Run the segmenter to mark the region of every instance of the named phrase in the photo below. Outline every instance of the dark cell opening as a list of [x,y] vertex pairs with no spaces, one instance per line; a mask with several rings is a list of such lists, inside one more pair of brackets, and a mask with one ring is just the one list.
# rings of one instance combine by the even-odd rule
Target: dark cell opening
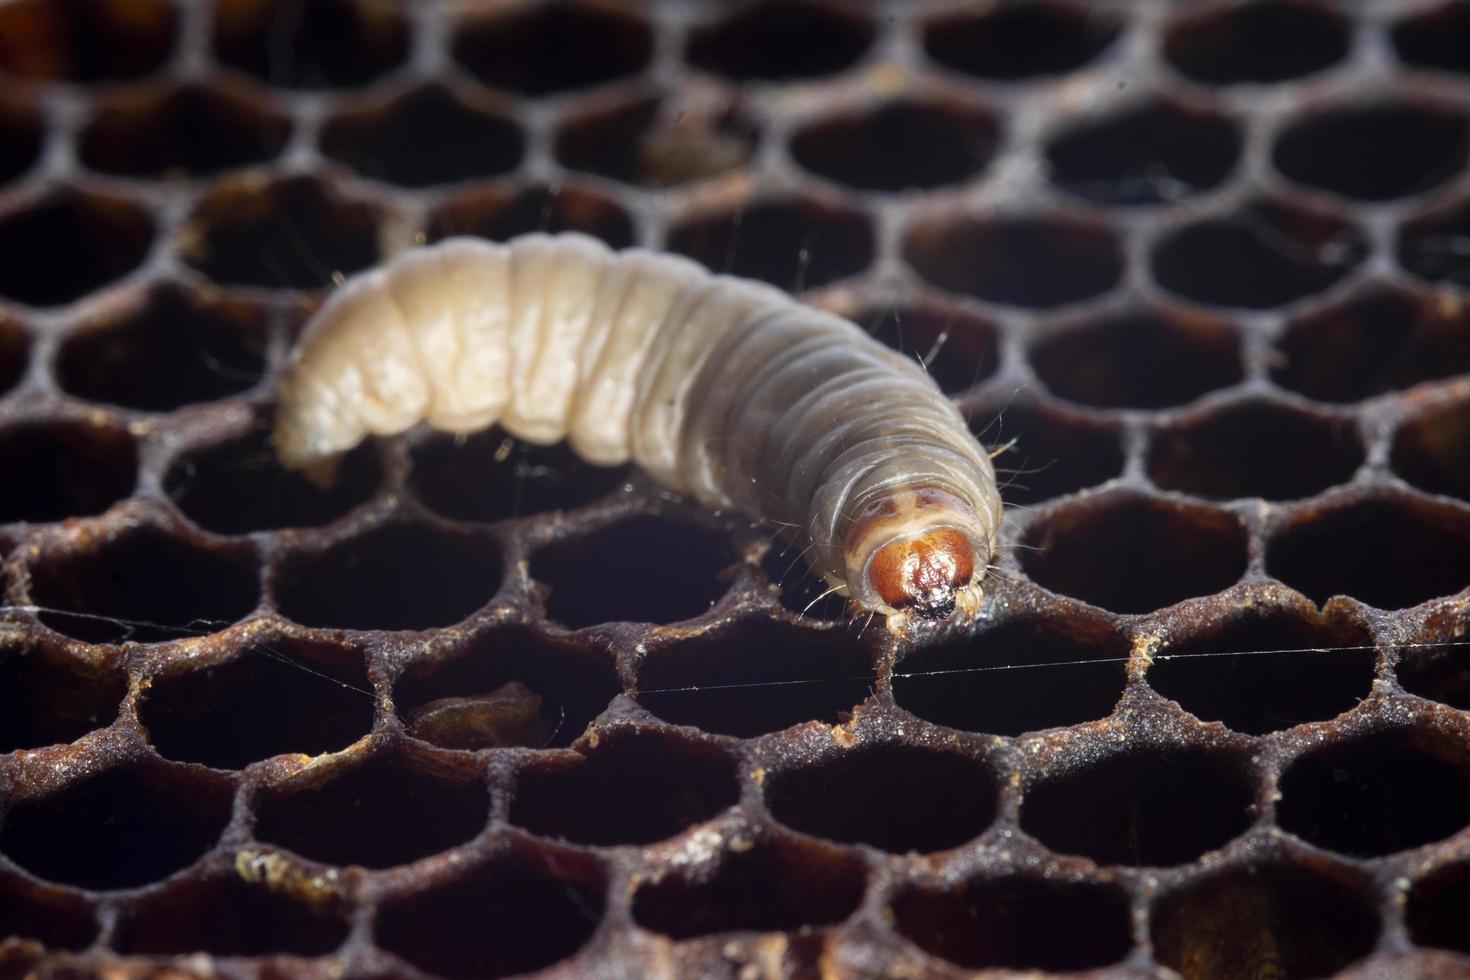
[[1470,647],[1457,641],[1438,644],[1432,641],[1439,638],[1432,633],[1401,651],[1396,671],[1400,684],[1410,693],[1451,705],[1462,710],[1470,710]]
[[1357,200],[1382,201],[1426,191],[1446,181],[1464,167],[1470,140],[1470,125],[1463,114],[1427,103],[1393,102],[1333,108],[1298,120],[1277,139],[1273,152],[1273,164],[1289,179]]
[[162,0],[75,0],[61,4],[46,0],[24,0],[0,6],[0,69],[26,79],[61,80],[85,83],[136,78],[159,70],[171,55],[177,31],[176,4]]
[[1470,237],[1470,203],[1461,202],[1444,208],[1434,210],[1400,226],[1397,236],[1397,255],[1399,263],[1411,274],[1431,282],[1441,282],[1463,286],[1470,284],[1470,252],[1464,244]]
[[115,664],[81,661],[47,645],[33,644],[19,639],[0,644],[0,753],[68,743],[91,731],[106,727],[114,721],[128,686],[125,675]]
[[712,102],[703,91],[683,99],[676,94],[667,99],[640,93],[614,98],[581,111],[573,110],[556,132],[555,155],[565,166],[634,184],[669,187],[734,171],[748,163],[759,136],[758,130],[738,109],[737,98]]
[[1393,27],[1391,38],[1399,57],[1410,66],[1463,73],[1470,72],[1470,2],[1444,2],[1404,18]]
[[[798,616],[800,620],[816,623],[848,620],[851,614],[847,598],[830,591],[831,587],[811,570],[803,553],[804,546],[793,540],[777,537],[761,562],[762,568],[781,605]],[[734,709],[737,717],[740,710],[738,706]]]
[[1326,6],[1290,0],[1254,0],[1239,5],[1226,4],[1183,16],[1168,29],[1163,45],[1165,58],[1184,75],[1207,84],[1274,83],[1304,76],[1335,65],[1347,56],[1352,39],[1350,22],[1340,13]]
[[1470,444],[1470,401],[1461,401],[1419,414],[1403,423],[1395,434],[1391,455],[1391,464],[1395,472],[1414,485],[1431,493],[1450,495],[1470,501],[1470,455],[1464,448]]
[[974,387],[994,373],[999,364],[999,340],[995,326],[974,314],[940,302],[927,302],[901,305],[886,304],[870,307],[851,318],[884,344],[921,361],[931,377],[945,393],[955,395]]
[[596,237],[615,249],[626,248],[635,242],[632,219],[617,203],[589,191],[558,185],[538,185],[524,186],[507,184],[469,192],[448,200],[430,213],[427,224],[427,239],[434,242],[455,235],[472,235],[495,241],[505,241],[525,233],[577,231]]
[[842,8],[799,0],[758,0],[714,23],[695,28],[686,47],[686,60],[696,67],[740,81],[762,80],[771,81],[812,78],[838,73],[856,63],[867,52],[876,31],[858,7]]
[[[53,950],[82,950],[92,943],[99,929],[91,903],[74,893],[24,879],[8,873],[0,876],[0,934],[7,938],[32,939]],[[0,962],[8,968],[12,961],[7,959]]]
[[408,25],[398,3],[363,3],[352,0],[238,0],[217,5],[213,12],[213,50],[219,61],[279,87],[302,89],[362,86],[404,63],[408,54]]
[[1090,6],[1048,2],[1023,2],[972,11],[965,10],[936,17],[925,24],[923,42],[928,55],[942,65],[980,78],[1013,81],[1070,73],[1092,62],[1119,36],[1123,25],[1113,14]]
[[330,910],[318,910],[270,889],[266,883],[249,883],[237,877],[220,877],[182,883],[167,893],[156,893],[128,906],[120,919],[112,946],[123,955],[184,955],[194,953],[242,957],[287,954],[316,957],[333,951],[344,941],[349,930],[346,922]]
[[31,104],[6,97],[0,97],[0,185],[8,182],[29,170],[39,156],[45,131],[40,115]]
[[457,28],[450,44],[454,57],[468,72],[486,84],[533,97],[591,86],[640,72],[651,57],[653,42],[650,26],[630,9],[568,0],[553,0],[541,4],[486,7],[481,14],[473,7]]
[[872,263],[875,251],[874,232],[869,217],[859,210],[806,198],[751,200],[731,208],[677,219],[667,236],[667,248],[693,258],[714,271],[764,280],[788,292],[797,293],[861,273]]
[[811,629],[751,619],[711,634],[681,640],[650,654],[640,670],[636,700],[667,721],[739,737],[752,737],[809,721],[835,723],[870,694],[874,673],[867,650],[857,641],[856,631]]
[[30,335],[24,327],[16,321],[0,313],[0,395],[21,381],[27,370],[31,348]]
[[1408,896],[1406,915],[1410,936],[1414,943],[1421,946],[1447,948],[1470,954],[1470,934],[1463,925],[1470,920],[1470,866],[1459,864],[1446,867],[1415,883]]
[[962,182],[986,167],[998,146],[999,128],[989,112],[958,101],[923,101],[908,99],[888,102],[859,111],[848,112],[817,121],[796,132],[790,150],[798,163],[812,172],[842,184],[867,190],[890,191],[928,188]]
[[136,443],[123,427],[99,418],[45,421],[34,419],[0,429],[0,459],[6,460],[6,478],[0,481],[0,523],[15,521],[41,522],[98,514],[133,492],[137,477]]
[[129,273],[144,261],[153,239],[155,225],[144,210],[125,200],[62,187],[10,208],[0,219],[0,251],[7,259],[0,267],[0,295],[22,303],[38,306],[53,306],[71,302]]
[[1084,419],[1051,407],[1005,404],[983,408],[972,415],[971,426],[982,443],[1000,452],[993,458],[1002,499],[1009,505],[1032,504],[1098,485],[1120,475],[1125,464],[1120,431],[1116,423]]

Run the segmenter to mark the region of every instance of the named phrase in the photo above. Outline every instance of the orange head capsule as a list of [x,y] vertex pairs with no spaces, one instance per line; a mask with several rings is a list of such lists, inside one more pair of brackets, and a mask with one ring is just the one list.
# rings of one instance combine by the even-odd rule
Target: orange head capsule
[[960,531],[950,528],[941,528],[915,537],[894,540],[879,549],[868,565],[867,576],[870,584],[887,606],[900,612],[911,611],[922,620],[937,621],[949,617],[956,609],[958,590],[970,584],[974,574],[973,548],[968,538]]

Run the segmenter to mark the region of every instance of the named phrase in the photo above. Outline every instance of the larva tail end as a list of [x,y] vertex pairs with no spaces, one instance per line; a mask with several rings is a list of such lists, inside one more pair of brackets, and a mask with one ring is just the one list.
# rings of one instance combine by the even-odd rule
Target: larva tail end
[[328,455],[313,452],[305,441],[298,436],[294,430],[278,421],[271,437],[278,463],[286,470],[299,472],[320,489],[330,489],[336,482],[340,465],[340,456],[336,454]]
[[940,621],[953,615],[961,600],[961,590],[970,585],[974,573],[973,546],[965,534],[953,528],[938,528],[921,534],[892,541],[878,550],[868,566],[867,575],[870,584],[885,604],[905,617],[909,615],[924,621]]

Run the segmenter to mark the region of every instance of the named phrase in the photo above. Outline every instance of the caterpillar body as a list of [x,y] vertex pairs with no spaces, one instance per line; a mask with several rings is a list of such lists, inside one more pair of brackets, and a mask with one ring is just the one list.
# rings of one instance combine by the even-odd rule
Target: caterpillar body
[[532,234],[501,244],[461,237],[408,251],[351,279],[329,298],[304,331],[279,386],[274,446],[283,465],[323,475],[336,457],[371,434],[396,434],[423,420],[442,431],[469,432],[497,423],[522,440],[545,444],[567,439],[577,454],[598,465],[632,461],[664,486],[706,505],[801,529],[812,569],[859,608],[883,613],[894,632],[924,620],[975,615],[1003,511],[991,461],[960,415],[918,363],[885,347],[842,318],[811,308],[764,284],[710,272],[688,259],[642,249],[614,252],[588,236]]

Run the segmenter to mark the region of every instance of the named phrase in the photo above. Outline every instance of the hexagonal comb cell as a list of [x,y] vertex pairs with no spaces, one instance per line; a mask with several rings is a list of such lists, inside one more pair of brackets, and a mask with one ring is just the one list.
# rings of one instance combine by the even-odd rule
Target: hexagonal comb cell
[[265,882],[249,883],[232,873],[181,883],[166,893],[154,893],[129,906],[119,920],[112,946],[123,955],[181,955],[195,953],[242,957],[288,954],[307,956],[323,955],[339,947],[348,934],[348,924],[329,909],[317,909],[271,889]]
[[955,99],[923,99],[910,97],[821,117],[799,129],[792,138],[790,150],[797,163],[814,173],[844,185],[875,191],[900,191],[962,182],[981,171],[994,155],[1000,132],[994,117],[982,107]]
[[547,0],[543,2],[469,7],[458,23],[450,46],[454,57],[465,70],[485,84],[530,97],[584,88],[641,72],[652,53],[652,33],[648,24],[632,8],[578,0]]
[[711,819],[738,802],[739,794],[733,761],[724,752],[709,745],[685,742],[659,733],[636,734],[615,733],[603,738],[580,758],[571,753],[527,762],[518,774],[510,812],[510,821],[538,835],[583,844],[601,845],[646,844],[662,840]]
[[23,78],[88,82],[133,78],[149,74],[162,67],[172,53],[177,29],[177,10],[169,0],[85,0],[59,4],[44,0],[23,0],[0,7],[0,69]]
[[893,674],[894,698],[901,707],[929,721],[952,728],[1009,736],[1101,719],[1111,714],[1123,691],[1128,644],[1102,620],[1089,621],[1080,616],[1066,630],[1042,618],[1013,620],[970,637],[924,648],[900,660]]
[[779,81],[814,78],[839,72],[856,63],[869,49],[876,31],[868,18],[856,7],[801,0],[758,0],[712,23],[693,29],[685,53],[687,61],[696,67],[739,81]]
[[0,253],[8,258],[0,267],[0,296],[35,306],[54,306],[74,301],[127,274],[143,262],[153,241],[154,225],[146,211],[128,200],[69,187],[58,187],[28,198],[13,201],[0,215]]
[[794,767],[771,771],[762,783],[765,803],[777,820],[801,833],[845,843],[860,843],[898,854],[910,852],[929,853],[954,848],[982,834],[995,819],[998,791],[994,774],[982,763],[959,753],[892,744],[867,744]]
[[139,293],[131,293],[90,317],[63,339],[53,364],[58,383],[68,392],[89,400],[149,411],[169,411],[191,403],[209,401],[238,393],[258,384],[265,370],[266,319],[258,308],[168,283]]
[[869,216],[835,200],[805,196],[771,196],[694,211],[675,219],[667,235],[666,248],[693,258],[714,271],[761,279],[793,294],[858,274],[872,263],[875,246],[874,231]]
[[725,535],[680,520],[644,515],[620,521],[584,537],[565,540],[538,550],[531,559],[530,576],[550,589],[545,605],[549,617],[566,628],[576,629],[608,622],[670,623],[690,619],[707,611],[726,591],[720,574],[737,560]]
[[1188,223],[1165,235],[1154,247],[1151,264],[1159,285],[1187,299],[1211,305],[1260,309],[1284,305],[1329,288],[1365,259],[1368,248],[1360,230],[1336,216],[1270,200],[1257,200],[1230,212]]
[[91,731],[109,726],[115,719],[128,686],[124,673],[109,659],[90,660],[74,657],[48,643],[29,643],[20,639],[18,634],[10,634],[0,642],[0,753],[70,742]]
[[1456,401],[1419,413],[1403,423],[1395,434],[1391,452],[1391,465],[1395,471],[1416,486],[1431,493],[1444,494],[1470,501],[1470,462],[1463,448],[1470,443],[1470,401]]
[[29,102],[7,96],[0,96],[0,185],[21,176],[31,167],[39,156],[45,131],[39,114]]
[[1282,828],[1326,849],[1357,856],[1375,856],[1416,847],[1447,837],[1470,825],[1470,745],[1463,730],[1418,725],[1393,727],[1339,740],[1301,755],[1286,768],[1279,781],[1278,819]]
[[894,924],[899,934],[930,954],[969,969],[997,968],[1033,971],[1069,971],[1105,967],[1122,959],[1132,947],[1127,896],[1114,885],[1004,874],[998,877],[976,877],[951,885],[921,885],[901,890],[890,903]]
[[246,88],[218,83],[207,85],[191,83],[180,86],[162,85],[123,91],[100,102],[80,134],[78,154],[84,165],[103,173],[140,177],[199,176],[264,162],[277,156],[285,146],[292,128],[289,118],[269,107]]
[[[1273,151],[1273,164],[1293,181],[1353,199],[1380,201],[1424,192],[1444,182],[1463,169],[1470,144],[1470,124],[1463,113],[1442,104],[1404,100],[1350,104],[1319,110],[1292,122],[1277,139]],[[1393,153],[1379,152],[1387,145],[1395,148]]]
[[355,531],[326,546],[297,549],[282,556],[276,568],[275,593],[280,613],[303,625],[363,630],[422,630],[456,623],[485,605],[498,590],[502,580],[501,558],[496,544],[465,530],[394,521]]
[[402,186],[419,187],[491,176],[511,171],[522,161],[525,138],[505,107],[476,93],[433,83],[399,95],[337,112],[323,123],[319,141],[324,155],[348,164],[360,174]]
[[1160,609],[1194,596],[1210,595],[1236,582],[1246,569],[1247,534],[1239,518],[1230,512],[1179,501],[1158,499],[1126,491],[1086,498],[1052,512],[1027,532],[1020,560],[1025,573],[1040,586],[1117,612],[1136,613]]
[[604,872],[596,860],[579,853],[541,852],[526,850],[464,868],[451,880],[389,898],[377,914],[374,933],[378,945],[424,971],[443,976],[495,978],[541,969],[573,956],[597,930],[603,916]]
[[401,65],[407,57],[409,40],[406,19],[397,0],[366,2],[359,0],[220,0],[214,4],[212,48],[219,61],[278,87],[302,89],[361,86]]
[[1470,371],[1470,311],[1457,302],[1443,302],[1379,285],[1350,298],[1292,321],[1276,344],[1270,372],[1277,383],[1312,398],[1332,402],[1351,402],[1432,380]]
[[1400,20],[1392,29],[1391,40],[1400,58],[1413,67],[1464,73],[1470,72],[1470,3],[1452,1],[1433,5]]
[[473,235],[495,241],[504,241],[525,233],[578,231],[600,239],[614,249],[626,248],[635,242],[632,219],[620,205],[592,191],[564,185],[524,185],[508,183],[466,192],[446,200],[430,213],[427,223],[427,239],[434,242],[455,235]]
[[1157,959],[1164,965],[1198,980],[1223,980],[1243,976],[1273,976],[1293,980],[1329,976],[1373,950],[1381,927],[1366,888],[1354,875],[1330,865],[1318,870],[1280,860],[1269,859],[1222,872],[1162,896],[1152,909],[1150,927]]
[[394,703],[413,736],[448,749],[478,749],[517,745],[528,747],[565,746],[578,739],[621,689],[610,658],[601,650],[535,634],[522,628],[506,626],[476,638],[447,656],[410,665],[394,686]]
[[261,789],[254,800],[254,838],[259,841],[284,847],[307,859],[334,865],[386,868],[407,864],[465,843],[479,834],[488,822],[490,796],[474,764],[439,757],[382,754],[353,758],[329,769],[318,766]]
[[1097,59],[1120,34],[1124,25],[1114,14],[1092,7],[1043,0],[960,10],[935,17],[924,25],[923,40],[926,53],[940,65],[982,78],[1003,81],[1017,81],[1064,74],[1080,69]]
[[195,768],[145,760],[92,772],[59,790],[11,804],[0,832],[0,852],[41,879],[99,890],[130,888],[163,879],[189,865],[213,846],[229,819],[234,788],[232,779]]
[[640,669],[636,700],[664,720],[736,737],[753,737],[810,721],[836,723],[869,695],[875,676],[868,652],[844,629],[814,629],[756,620],[744,620],[703,635],[680,640],[650,652]]
[[153,676],[138,703],[138,715],[151,743],[164,757],[224,769],[241,769],[253,762],[285,753],[316,755],[343,749],[370,731],[374,715],[374,696],[360,653],[333,645],[317,644],[285,637],[264,637],[242,647],[226,660],[208,664],[188,664]]
[[621,487],[629,477],[628,467],[598,467],[582,461],[564,444],[537,446],[514,440],[498,428],[468,435],[434,434],[413,446],[410,482],[420,499],[438,513],[454,519],[487,522],[530,517],[555,511],[572,510],[592,503]]
[[1238,124],[1213,110],[1157,98],[1099,118],[1082,120],[1062,130],[1045,148],[1051,183],[1063,190],[1098,205],[1111,206],[1173,202],[1216,187],[1230,175],[1240,157],[1242,140]]
[[1346,617],[1249,601],[1233,604],[1231,617],[1208,630],[1171,638],[1152,656],[1148,674],[1149,685],[1204,721],[1218,721],[1236,731],[1259,735],[1309,722],[1327,720],[1351,709],[1371,694],[1376,656],[1368,631],[1360,624]]
[[313,290],[331,285],[334,275],[354,273],[374,263],[379,257],[377,238],[380,216],[377,206],[342,194],[325,182],[308,175],[273,179],[252,175],[220,181],[197,205],[183,229],[179,247],[186,261],[219,284],[290,290]]
[[1452,627],[1448,629],[1428,629],[1401,650],[1395,670],[1400,683],[1408,692],[1462,709],[1470,709],[1470,646],[1449,638],[1454,635]]
[[1084,418],[1051,405],[1003,404],[992,407],[988,404],[972,414],[971,426],[982,443],[996,445],[995,466],[1001,494],[1007,505],[1031,504],[1101,484],[1121,473],[1124,461],[1119,428],[1115,423]]
[[[866,877],[863,861],[852,853],[815,843],[775,839],[724,856],[716,868],[700,867],[684,875],[669,875],[641,886],[633,896],[633,917],[639,925],[677,940],[733,931],[796,931],[841,922],[855,911],[863,895]],[[751,896],[770,896],[753,902]]]
[[1267,543],[1266,571],[1321,605],[1334,595],[1345,595],[1381,609],[1403,609],[1436,597],[1455,594],[1470,585],[1470,518],[1460,508],[1427,500],[1383,493],[1349,497],[1318,505],[1305,505],[1283,523]]
[[[0,925],[7,940],[18,938],[35,940],[52,949],[80,950],[91,944],[99,929],[91,903],[72,892],[30,880],[8,873],[0,874]],[[0,957],[0,965],[10,966],[7,961]]]
[[1028,308],[1047,309],[1091,299],[1112,289],[1123,275],[1123,259],[1117,239],[1107,225],[1094,219],[1068,218],[1054,213],[995,217],[949,210],[923,217],[908,228],[902,248],[904,258],[921,277],[939,288],[995,303]]
[[999,339],[994,324],[958,306],[934,299],[922,299],[900,303],[874,304],[848,317],[885,345],[920,360],[930,377],[947,393],[957,395],[977,385],[995,372],[999,362]]
[[1414,883],[1408,897],[1406,917],[1411,939],[1416,945],[1445,948],[1470,953],[1470,937],[1464,929],[1464,923],[1470,920],[1470,865],[1453,864]]
[[1173,67],[1193,80],[1216,85],[1281,82],[1318,72],[1337,64],[1347,56],[1352,41],[1350,21],[1330,7],[1293,0],[1252,0],[1241,4],[1220,4],[1181,16],[1168,29],[1163,42],[1164,55]]
[[52,521],[101,513],[133,492],[137,478],[136,440],[121,426],[98,417],[45,419],[35,418],[0,427],[0,458],[6,459],[9,476],[0,483],[0,524],[15,521]]
[[1398,232],[1396,250],[1399,263],[1411,274],[1427,281],[1463,286],[1470,283],[1470,251],[1464,244],[1470,236],[1470,201],[1462,199],[1434,209],[1401,225]]
[[0,313],[0,396],[19,382],[27,370],[31,346],[30,334],[18,321]]

